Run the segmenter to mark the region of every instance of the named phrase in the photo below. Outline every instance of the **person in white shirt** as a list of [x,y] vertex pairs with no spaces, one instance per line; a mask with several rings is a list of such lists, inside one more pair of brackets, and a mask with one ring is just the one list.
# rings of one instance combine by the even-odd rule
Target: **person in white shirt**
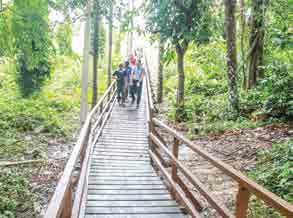
[[132,101],[132,105],[135,101],[135,92],[137,97],[136,99],[137,107],[138,109],[141,100],[142,88],[143,83],[143,79],[145,75],[145,70],[142,66],[142,64],[141,60],[138,60],[137,65],[134,69],[132,75],[132,89],[131,93]]

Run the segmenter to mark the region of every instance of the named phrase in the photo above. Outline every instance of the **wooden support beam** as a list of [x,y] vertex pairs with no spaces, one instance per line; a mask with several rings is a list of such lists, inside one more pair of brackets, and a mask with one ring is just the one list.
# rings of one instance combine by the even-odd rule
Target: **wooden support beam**
[[63,211],[62,210],[61,218],[71,218],[72,208],[73,203],[72,200],[72,185],[70,184],[68,189],[65,195]]
[[243,186],[240,184],[239,183],[239,187],[237,195],[236,206],[236,213],[235,217],[238,218],[246,218],[247,216],[247,211],[249,202],[250,194],[248,190]]
[[[178,181],[177,168],[176,162],[175,164],[172,160],[171,167],[172,175],[172,179],[177,185]],[[174,137],[174,142],[172,146],[172,153],[175,158],[178,159],[178,153],[179,141],[175,138]],[[175,190],[174,189],[171,193],[172,198],[174,199],[176,198],[175,194]]]

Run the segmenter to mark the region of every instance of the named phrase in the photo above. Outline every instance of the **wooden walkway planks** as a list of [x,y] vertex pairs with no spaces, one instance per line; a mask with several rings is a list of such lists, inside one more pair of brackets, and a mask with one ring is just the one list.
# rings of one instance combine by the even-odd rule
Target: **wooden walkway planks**
[[86,218],[163,218],[177,218],[186,217],[179,208],[178,204],[174,201],[160,178],[155,172],[150,163],[150,159],[148,149],[146,114],[144,102],[142,102],[141,107],[137,110],[134,105],[128,105],[124,108],[115,105],[111,117],[105,127],[102,134],[91,155],[91,159],[87,193],[84,214]]

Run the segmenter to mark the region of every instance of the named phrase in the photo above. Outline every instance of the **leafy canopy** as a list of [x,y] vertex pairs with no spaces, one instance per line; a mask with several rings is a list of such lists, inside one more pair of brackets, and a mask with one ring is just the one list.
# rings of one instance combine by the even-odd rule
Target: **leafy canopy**
[[208,40],[209,36],[209,32],[207,22],[209,18],[209,9],[210,1],[196,0],[188,0],[184,1],[180,0],[149,0],[146,4],[146,12],[148,20],[147,25],[147,30],[153,34],[159,33],[161,38],[170,42],[174,45],[183,49],[186,50],[189,43],[193,41],[202,42]]

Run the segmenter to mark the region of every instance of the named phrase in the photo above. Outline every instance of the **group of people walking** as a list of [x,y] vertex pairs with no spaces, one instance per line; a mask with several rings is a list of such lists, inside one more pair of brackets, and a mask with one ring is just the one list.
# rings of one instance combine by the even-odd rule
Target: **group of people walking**
[[119,69],[116,70],[113,74],[113,75],[116,79],[117,83],[117,99],[120,106],[125,107],[125,102],[128,102],[129,95],[131,99],[131,104],[134,104],[136,101],[136,107],[138,108],[140,104],[141,98],[142,93],[143,79],[145,75],[145,69],[143,68],[141,60],[136,61],[135,57],[132,56],[132,57],[123,64],[119,64]]

